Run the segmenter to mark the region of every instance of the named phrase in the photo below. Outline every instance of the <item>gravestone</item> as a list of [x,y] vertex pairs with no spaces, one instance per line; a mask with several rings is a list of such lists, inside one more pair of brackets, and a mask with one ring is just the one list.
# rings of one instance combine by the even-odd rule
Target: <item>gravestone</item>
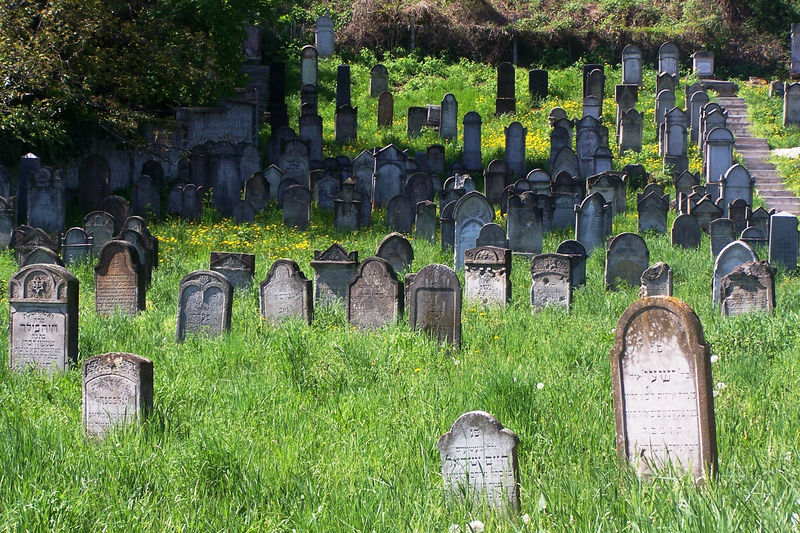
[[636,45],[627,45],[622,51],[622,84],[631,84],[642,85],[642,52]]
[[785,83],[784,88],[783,124],[784,127],[791,124],[796,124],[800,123],[800,83],[796,82],[794,83]]
[[592,97],[596,98],[597,103],[600,107],[598,117],[602,116],[602,105],[604,94],[605,76],[603,70],[599,69],[592,69],[585,78],[585,83],[584,100],[588,97]]
[[689,125],[690,118],[688,113],[677,108],[671,108],[666,112],[664,122],[662,126],[661,146],[662,148],[664,171],[673,177],[678,175],[688,169],[687,142],[687,129]]
[[712,259],[716,258],[721,250],[736,240],[738,235],[736,231],[732,220],[725,218],[719,218],[710,222],[709,227],[711,250]]
[[626,282],[633,287],[639,287],[641,280],[642,274],[649,264],[649,251],[645,242],[639,235],[632,233],[621,233],[610,240],[607,248],[605,274],[605,284],[607,290],[616,290],[621,282]]
[[414,240],[425,240],[430,242],[434,242],[436,238],[437,228],[436,205],[433,201],[423,201],[416,204],[416,213],[414,229]]
[[59,171],[54,171],[48,167],[42,167],[32,172],[29,178],[27,196],[27,222],[30,226],[39,228],[48,233],[64,231],[66,220],[66,208],[65,185]]
[[161,214],[161,198],[158,189],[149,175],[142,175],[135,183],[131,192],[131,213],[143,217],[148,215],[152,215],[156,218],[160,218]]
[[277,200],[279,186],[285,175],[285,172],[277,166],[273,164],[264,171],[264,179],[267,181],[270,200]]
[[[17,219],[14,225],[23,224],[27,221],[27,196],[28,186],[34,174],[41,166],[41,159],[33,153],[29,153],[22,156],[19,161],[19,167],[16,194],[16,201]],[[89,179],[93,176],[82,167],[79,170],[79,188],[86,189],[80,185],[81,177],[85,179]],[[95,161],[86,159],[90,170],[92,170],[90,163]],[[11,195],[10,191],[6,197]],[[108,166],[106,162],[106,170]],[[102,162],[106,161],[103,158]]]
[[218,273],[222,275],[227,279],[234,289],[242,289],[250,287],[253,280],[255,269],[255,254],[224,252],[216,252],[212,251],[210,255],[210,270]]
[[187,334],[216,336],[229,331],[231,323],[233,292],[233,287],[224,274],[210,270],[197,270],[186,275],[180,282],[179,289],[176,334],[176,342],[183,342]]
[[734,137],[729,129],[722,127],[718,127],[709,131],[704,142],[704,151],[706,188],[711,197],[711,201],[716,201],[719,196],[719,185],[723,176],[733,164],[732,153],[734,142]]
[[558,307],[569,310],[571,306],[573,282],[572,269],[573,260],[572,256],[558,253],[535,255],[531,260],[531,271],[532,284],[530,294],[530,300],[533,311],[539,311],[546,307]]
[[378,127],[381,128],[386,127],[391,128],[393,123],[394,103],[392,94],[388,92],[382,92],[379,96],[377,118]]
[[358,251],[353,251],[349,253],[337,242],[324,251],[314,250],[314,260],[310,263],[315,272],[314,279],[314,297],[315,305],[331,305],[345,300],[347,284],[356,272],[358,265]]
[[665,234],[667,225],[667,213],[669,210],[669,204],[665,197],[655,192],[648,194],[638,201],[637,205],[638,215],[638,231],[641,233],[652,230],[660,234]]
[[775,213],[775,209],[769,212],[761,206],[751,211],[747,219],[749,227],[757,227],[763,229],[768,235],[770,230],[770,216]]
[[32,264],[22,268],[10,278],[8,289],[9,315],[9,335],[8,339],[10,369],[17,371],[29,367],[48,372],[68,370],[69,366],[77,362],[78,351],[79,285],[77,278],[64,268],[56,265]]
[[122,227],[122,231],[128,230],[132,230],[140,234],[146,247],[150,254],[151,258],[150,262],[152,269],[157,269],[159,262],[159,240],[151,234],[144,220],[140,217],[132,215],[125,220]]
[[597,247],[602,245],[608,232],[606,229],[606,220],[611,210],[611,206],[606,203],[602,195],[598,193],[593,193],[586,197],[581,204],[575,206],[575,215],[576,219],[575,226],[575,240],[579,241],[584,247],[588,255]]
[[261,172],[256,172],[244,182],[244,199],[252,204],[254,212],[259,212],[267,206],[270,198],[270,185]]
[[446,203],[446,206],[440,208],[441,243],[441,248],[443,253],[447,252],[448,250],[453,251],[455,244],[455,222],[453,215],[457,200]]
[[16,223],[16,212],[13,200],[13,198],[0,197],[0,249],[6,249],[9,245],[12,233],[17,224]]
[[403,312],[404,294],[403,283],[396,280],[395,272],[389,262],[379,257],[370,257],[361,262],[352,279],[347,283],[346,292],[346,315],[347,321],[358,329],[365,330],[379,328],[385,325],[396,323]]
[[472,171],[477,170],[481,168],[482,152],[481,129],[482,120],[480,115],[474,111],[470,111],[464,115],[462,122],[463,128],[463,145],[462,161],[467,170]]
[[611,354],[612,385],[616,424],[617,453],[621,461],[629,462],[640,476],[650,480],[660,470],[671,466],[690,473],[698,483],[717,470],[717,452],[710,356],[699,319],[689,306],[676,298],[648,297],[634,303],[623,313],[616,328],[615,341]]
[[780,266],[787,271],[793,271],[797,269],[798,246],[798,220],[796,216],[788,212],[782,211],[772,215],[770,218],[769,235],[769,262],[775,266]]
[[695,249],[699,247],[700,243],[700,228],[698,223],[694,216],[688,214],[684,214],[677,217],[674,221],[671,230],[671,242],[672,246],[680,246],[689,249]]
[[383,64],[376,64],[371,68],[370,73],[369,93],[372,98],[377,97],[382,93],[388,91],[388,70]]
[[[79,186],[78,191],[81,208],[85,211],[91,211],[100,210],[102,201],[104,198],[110,195],[111,191],[110,187],[111,173],[109,165],[107,161],[102,155],[94,154],[90,154],[83,159],[79,168]],[[18,217],[22,214],[18,208]]]
[[674,44],[667,42],[660,45],[658,57],[658,72],[662,73],[666,72],[677,81],[679,73],[679,50]]
[[504,307],[511,301],[511,253],[506,247],[484,246],[478,246],[465,251],[465,297],[467,301],[489,306],[498,305]]
[[153,411],[153,363],[147,359],[131,353],[107,353],[88,358],[84,361],[82,369],[82,414],[84,431],[92,436],[101,437],[115,428],[139,422]]
[[145,276],[135,247],[126,241],[112,240],[106,243],[100,251],[98,263],[95,267],[95,308],[97,313],[104,316],[108,316],[116,312],[133,317],[140,311],[145,309]]
[[570,282],[573,287],[577,287],[585,285],[586,281],[586,265],[587,253],[583,245],[578,240],[565,240],[560,243],[556,250],[557,254],[569,256],[571,261],[570,270]]
[[318,161],[322,159],[323,129],[322,117],[317,114],[308,113],[300,116],[299,121],[299,139],[307,144],[307,156],[309,160],[309,167],[311,160]]
[[506,160],[496,160],[491,161],[484,172],[484,190],[487,198],[492,204],[496,205],[500,204],[502,193],[510,181],[512,170]]
[[282,62],[272,62],[269,64],[268,79],[268,110],[270,127],[272,132],[275,132],[281,128],[288,126],[288,113],[285,99],[286,89],[286,65]]
[[349,65],[337,65],[336,90],[336,110],[344,106],[351,106],[351,71]]
[[357,139],[357,116],[358,108],[346,105],[337,108],[335,115],[335,142],[344,144]]
[[311,208],[311,192],[307,188],[300,185],[290,185],[285,191],[283,195],[283,225],[297,228],[301,230],[306,230],[310,224]]
[[743,242],[738,240],[730,243],[723,248],[716,257],[714,264],[714,268],[712,282],[712,300],[714,304],[719,304],[721,300],[721,284],[722,278],[733,271],[735,267],[741,264],[749,262],[758,262],[758,257],[750,246]]
[[454,243],[454,263],[456,270],[463,269],[464,252],[468,249],[475,247],[477,237],[484,224],[491,222],[495,219],[494,209],[485,196],[476,191],[471,191],[459,199],[454,207],[453,218],[455,222]]
[[781,97],[781,99],[784,95],[784,82],[775,80],[769,82],[769,98]]
[[441,119],[441,105],[436,105],[426,104],[426,120],[424,126],[428,127],[436,131],[440,131]]
[[139,264],[141,268],[141,273],[144,278],[144,283],[145,287],[149,287],[151,281],[153,265],[153,251],[151,247],[151,243],[145,239],[144,235],[137,231],[132,229],[123,229],[116,239],[128,242],[136,248]]
[[548,95],[548,70],[534,69],[529,71],[528,76],[528,82],[529,94],[531,99],[545,99]]
[[709,97],[705,91],[700,90],[691,95],[690,106],[689,110],[690,114],[691,141],[698,145],[700,138],[700,127],[703,107],[709,102]]
[[486,223],[481,229],[476,241],[476,248],[488,246],[509,249],[509,244],[505,232],[499,224],[493,223]]
[[672,296],[673,290],[673,282],[672,269],[665,263],[659,262],[647,268],[642,274],[639,295],[640,298],[655,296]]
[[122,228],[122,225],[127,218],[131,215],[131,209],[129,203],[124,198],[114,195],[104,198],[101,207],[101,211],[108,213],[113,217],[114,223],[114,235],[118,235]]
[[710,230],[710,222],[723,216],[723,210],[712,199],[710,195],[707,194],[693,206],[690,205],[689,214],[695,217],[702,231],[709,232]]
[[325,58],[330,57],[334,52],[334,25],[332,19],[328,16],[321,16],[317,18],[315,26],[315,46],[317,49],[319,56]]
[[800,23],[792,23],[791,26],[790,71],[790,78],[793,79],[800,77]]
[[110,214],[100,211],[95,211],[86,215],[83,220],[83,229],[93,237],[93,254],[98,258],[104,245],[111,240],[115,234],[115,230],[116,222]]
[[721,279],[721,308],[723,317],[755,312],[773,313],[775,305],[775,283],[774,279],[777,269],[766,261],[750,262],[739,265]]
[[407,275],[406,282],[408,289],[409,299],[408,303],[409,325],[416,330],[421,330],[442,343],[450,343],[454,345],[455,349],[459,349],[461,341],[461,306],[462,294],[460,282],[455,272],[447,266],[439,264],[429,264],[412,276]]
[[27,255],[31,253],[36,247],[44,247],[49,249],[56,253],[58,249],[59,242],[57,236],[53,236],[49,235],[40,229],[25,225],[17,227],[12,233],[9,243],[9,248],[14,250],[17,263],[21,265]]
[[629,109],[620,113],[620,132],[619,136],[620,150],[620,155],[626,150],[630,150],[636,152],[641,152],[642,147],[643,125],[643,114],[634,109]]
[[[551,178],[543,169],[534,169],[528,173],[524,181],[524,185],[531,187],[528,189],[540,194],[551,195]],[[525,191],[516,189],[516,182],[515,184],[515,191],[519,193]],[[517,183],[523,183],[521,179]]]
[[261,316],[274,326],[286,320],[293,319],[300,319],[310,324],[313,317],[313,292],[312,281],[306,278],[297,263],[289,259],[278,259],[272,265],[266,277],[259,287],[259,299]]
[[414,251],[410,242],[402,235],[398,233],[391,233],[384,238],[379,244],[376,252],[376,256],[388,262],[394,271],[399,274],[407,270],[412,264],[414,257]]
[[66,265],[70,265],[77,262],[84,261],[91,255],[93,247],[93,237],[86,232],[83,228],[75,227],[70,229],[63,235],[61,243],[63,260]]
[[446,500],[451,503],[468,502],[475,506],[485,505],[494,510],[507,514],[518,511],[520,506],[519,489],[519,473],[517,454],[518,437],[487,412],[479,411],[472,411],[462,415],[455,421],[450,430],[439,438],[437,445],[442,461],[442,474],[445,484]]
[[590,116],[585,116],[576,123],[576,149],[579,166],[579,177],[585,179],[595,174],[595,154],[598,148],[603,145],[602,138],[602,126],[599,120]]
[[313,179],[312,190],[318,208],[323,211],[331,211],[334,207],[334,201],[341,188],[340,179],[339,175],[334,175],[330,173],[324,173],[318,178]]
[[63,267],[64,264],[58,254],[48,248],[39,246],[33,249],[24,257],[20,265],[22,267],[34,264],[49,264]]
[[407,111],[407,125],[406,134],[410,137],[418,136],[421,132],[422,128],[426,123],[427,119],[427,112],[426,108],[417,106],[410,106]]
[[443,139],[454,139],[457,137],[458,113],[458,103],[455,97],[452,93],[446,93],[441,103],[441,111],[440,134]]
[[759,227],[747,227],[740,233],[739,240],[754,248],[768,245],[768,233]]
[[703,51],[699,51],[692,54],[693,64],[693,72],[700,78],[713,78],[714,74],[714,52]]
[[540,254],[542,250],[543,234],[543,209],[539,207],[537,194],[530,192],[525,192],[519,195],[511,194],[508,202],[507,225],[509,246],[515,254],[529,255]]
[[424,201],[432,201],[434,196],[433,184],[430,176],[422,172],[416,172],[408,177],[405,186],[405,194],[409,199],[410,204],[413,212],[417,203]]
[[679,192],[687,196],[693,193],[692,188],[695,186],[699,185],[699,175],[692,173],[687,170],[681,173],[678,177],[674,179],[674,184],[676,192],[676,199]]
[[497,68],[497,96],[495,104],[496,109],[495,113],[498,117],[503,114],[510,113],[514,114],[516,110],[515,85],[515,70],[513,64],[506,62],[501,62]]
[[301,87],[307,85],[316,86],[317,84],[318,72],[318,59],[319,55],[316,48],[312,45],[306,45],[301,49],[300,54],[301,59],[300,64],[300,81]]
[[527,128],[524,128],[520,122],[514,121],[508,127],[504,129],[505,135],[505,160],[512,175],[517,179],[522,178],[526,176],[525,148],[527,132]]
[[729,216],[728,207],[738,199],[743,200],[746,208],[753,205],[753,189],[755,182],[746,168],[739,164],[735,164],[727,170],[721,180],[721,189],[720,196],[722,199],[723,216]]
[[242,183],[240,171],[238,150],[234,145],[228,142],[219,142],[214,144],[211,150],[211,167],[210,174],[214,205],[222,215],[227,216],[231,214],[236,203],[240,200]]
[[239,200],[234,207],[230,217],[238,224],[251,223],[254,223],[255,214],[255,210],[252,203],[248,200]]
[[359,229],[360,225],[359,221],[362,201],[361,196],[356,190],[356,184],[354,179],[350,178],[343,183],[341,189],[333,201],[334,219],[334,226],[337,231],[354,231]]
[[301,86],[300,93],[300,116],[309,115],[319,115],[319,89],[314,85],[306,84]]
[[399,194],[392,197],[388,203],[386,209],[386,222],[388,227],[394,231],[401,233],[409,234],[412,230],[413,218],[415,214],[408,197],[401,194]]

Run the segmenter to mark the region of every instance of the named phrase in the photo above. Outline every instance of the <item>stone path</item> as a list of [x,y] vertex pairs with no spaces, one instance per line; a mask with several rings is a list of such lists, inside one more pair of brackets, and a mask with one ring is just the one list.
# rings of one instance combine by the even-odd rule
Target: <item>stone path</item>
[[766,139],[754,137],[750,134],[751,124],[744,99],[739,97],[720,97],[716,99],[720,105],[726,108],[728,112],[727,124],[735,137],[735,148],[742,156],[744,165],[755,179],[755,186],[760,196],[764,199],[767,209],[774,209],[789,212],[796,216],[800,216],[800,198],[786,188],[780,175],[774,165],[768,162],[770,151]]

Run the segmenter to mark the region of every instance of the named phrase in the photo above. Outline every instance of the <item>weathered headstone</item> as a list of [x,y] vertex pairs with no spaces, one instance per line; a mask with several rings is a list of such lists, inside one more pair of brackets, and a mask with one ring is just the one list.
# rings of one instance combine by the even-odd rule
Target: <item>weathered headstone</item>
[[247,288],[252,284],[255,270],[255,254],[224,252],[216,252],[212,251],[210,255],[210,270],[218,273],[224,276],[230,283],[234,289]]
[[412,209],[411,203],[408,197],[402,194],[399,194],[392,197],[389,201],[386,208],[386,223],[388,227],[394,231],[407,234],[411,233],[415,213]]
[[575,206],[575,214],[576,218],[575,229],[576,240],[580,242],[584,247],[588,255],[597,247],[602,245],[607,234],[606,225],[606,219],[612,208],[605,201],[602,195],[598,193],[593,193],[586,197],[581,204]]
[[48,233],[64,231],[66,215],[65,185],[59,171],[54,171],[48,167],[41,167],[35,170],[29,178],[27,196],[27,221],[28,225],[39,228]]
[[354,231],[360,228],[361,195],[356,190],[356,185],[354,179],[350,178],[343,183],[341,189],[333,200],[334,222],[334,226],[337,231]]
[[708,132],[704,142],[704,151],[706,188],[711,197],[711,201],[716,201],[719,196],[719,185],[723,176],[733,164],[732,153],[734,142],[734,137],[729,129],[722,127],[717,127]]
[[441,103],[441,111],[440,134],[443,139],[456,139],[458,131],[458,103],[455,97],[452,93],[446,93]]
[[474,248],[479,234],[484,224],[491,222],[495,219],[494,209],[485,196],[476,191],[471,191],[459,199],[454,207],[453,218],[455,222],[454,245],[454,265],[457,270],[463,268],[464,253],[467,249]]
[[12,232],[16,226],[16,210],[14,205],[13,198],[0,197],[0,249],[6,249],[10,244]]
[[310,263],[315,272],[314,281],[314,298],[315,304],[328,305],[344,301],[346,297],[346,290],[347,284],[355,273],[358,266],[358,251],[353,251],[349,253],[337,242],[324,251],[314,250],[314,260]]
[[39,246],[30,251],[23,259],[19,266],[22,267],[34,264],[46,264],[64,267],[64,263],[63,262],[56,252],[48,248]]
[[496,305],[504,307],[511,301],[511,254],[509,249],[492,246],[478,246],[465,251],[465,300],[489,306]]
[[665,197],[655,192],[648,194],[637,203],[638,217],[638,231],[641,233],[652,230],[660,234],[665,234],[667,225],[667,213],[669,210],[669,205]]
[[785,83],[784,88],[783,125],[785,128],[787,125],[800,123],[800,85],[799,81],[794,83]]
[[145,309],[145,276],[135,247],[126,241],[112,240],[106,243],[100,251],[98,263],[95,267],[95,309],[98,314],[106,316],[116,312],[134,317],[140,311]]
[[631,464],[640,476],[650,479],[660,470],[670,466],[690,472],[698,483],[717,469],[716,433],[710,356],[699,319],[689,306],[676,298],[648,297],[633,303],[621,316],[616,329],[615,344],[611,352],[612,383],[615,414],[617,451],[620,460]]
[[63,235],[61,243],[63,260],[66,265],[70,265],[77,262],[86,260],[91,255],[93,247],[93,237],[86,232],[83,228],[75,227],[70,229]]
[[412,276],[407,275],[406,280],[409,297],[408,305],[409,323],[414,330],[422,330],[442,343],[452,343],[457,350],[461,342],[461,308],[462,294],[460,282],[455,272],[447,266],[439,264],[431,264],[424,267],[417,273]]
[[532,257],[530,270],[532,281],[530,296],[531,307],[535,312],[550,306],[563,308],[569,310],[571,306],[573,282],[572,267],[574,259],[569,255],[557,253],[536,255]]
[[412,264],[414,257],[414,251],[410,242],[402,235],[398,233],[391,233],[384,238],[378,246],[376,256],[388,262],[392,268],[394,272],[399,274],[408,269]]
[[9,360],[11,370],[22,370],[29,366],[44,371],[64,371],[77,362],[78,350],[78,310],[79,287],[78,280],[66,269],[56,265],[32,264],[22,268],[10,278],[8,290],[9,312]]
[[719,218],[709,222],[709,230],[711,245],[711,253],[712,259],[716,258],[720,251],[729,244],[737,239],[738,234],[736,233],[733,221],[727,218]]
[[704,51],[699,51],[692,54],[693,64],[693,70],[696,75],[701,78],[713,78],[714,74],[714,52]]
[[481,134],[481,125],[482,121],[480,115],[474,111],[470,111],[464,115],[462,123],[463,127],[464,145],[462,156],[462,161],[467,170],[477,170],[481,168],[482,147]]
[[301,58],[300,79],[301,87],[307,85],[316,86],[317,84],[318,72],[318,59],[319,55],[316,48],[312,45],[306,45],[301,50],[300,54]]
[[642,52],[636,45],[627,45],[622,51],[622,84],[631,84],[642,85]]
[[714,268],[712,282],[712,301],[716,304],[720,304],[722,278],[731,272],[738,265],[749,262],[758,262],[758,257],[750,246],[743,242],[737,240],[730,243],[723,248],[716,257],[714,264]]
[[313,302],[312,281],[306,278],[295,261],[288,259],[279,259],[273,263],[264,281],[261,282],[259,289],[259,296],[261,316],[273,325],[277,325],[285,320],[296,318],[310,324],[313,317]]
[[632,233],[621,233],[610,240],[607,248],[605,274],[605,285],[608,290],[615,290],[621,282],[626,282],[632,287],[639,287],[641,280],[642,274],[649,264],[649,251],[645,242],[639,235]]
[[379,257],[370,257],[361,262],[352,279],[347,283],[346,292],[346,313],[347,321],[358,329],[364,330],[378,328],[388,324],[396,323],[403,311],[404,295],[403,283],[398,281],[395,276],[395,272],[389,262]]
[[269,201],[270,197],[270,184],[265,178],[263,172],[256,172],[244,182],[244,199],[249,202],[253,207],[254,212],[258,212],[264,209]]
[[357,116],[358,108],[347,105],[336,108],[335,119],[335,141],[338,143],[346,143],[357,139]]
[[178,303],[176,334],[177,343],[184,341],[187,334],[215,336],[230,330],[233,294],[233,287],[224,274],[209,270],[198,270],[188,274],[180,281]]
[[721,308],[723,317],[758,311],[768,313],[773,313],[775,305],[775,283],[774,279],[777,269],[766,261],[743,263],[734,268],[731,272],[723,277],[721,281]]
[[532,99],[545,99],[548,95],[548,70],[534,69],[529,71],[528,82],[529,94]]
[[490,162],[484,172],[484,190],[487,198],[492,204],[496,205],[500,204],[502,192],[509,183],[513,171],[505,160],[501,160],[497,159]]
[[334,25],[332,19],[328,16],[321,16],[317,18],[315,26],[315,43],[319,56],[325,58],[330,57],[334,52]]
[[309,189],[300,185],[291,185],[285,191],[283,195],[283,225],[291,227],[295,227],[301,230],[307,229],[310,223],[311,209],[311,193]]
[[423,201],[416,204],[416,213],[414,231],[414,240],[420,240],[435,241],[437,229],[436,204],[431,201]]
[[84,361],[82,369],[82,405],[84,430],[92,436],[101,437],[114,428],[137,422],[146,417],[153,409],[153,363],[147,359],[131,353],[107,353],[91,357]]
[[796,216],[787,212],[783,211],[774,214],[770,217],[769,236],[769,262],[775,266],[780,266],[787,271],[793,271],[797,268],[798,248],[798,220]]
[[377,119],[378,127],[392,127],[394,110],[394,100],[392,94],[385,91],[379,95]]
[[427,112],[426,108],[417,106],[410,106],[407,111],[407,127],[406,132],[409,137],[418,136],[421,132],[422,128],[425,124],[427,120]]
[[661,73],[666,72],[677,81],[679,73],[679,50],[674,44],[667,42],[662,44],[659,49],[658,62],[658,72]]
[[[738,199],[744,200],[745,207],[752,206],[753,200],[753,189],[755,182],[746,168],[739,164],[735,164],[729,168],[722,178],[720,196],[722,200],[723,216],[730,216],[727,208]],[[731,216],[732,220],[735,217]]]
[[105,212],[99,211],[95,211],[86,215],[83,220],[83,229],[93,237],[93,254],[98,257],[103,246],[112,239],[115,234],[115,229],[116,223],[113,216]]
[[452,215],[458,200],[453,200],[440,208],[441,245],[442,252],[452,251],[455,246],[455,221]]
[[753,248],[766,246],[768,243],[768,233],[763,230],[763,228],[757,227],[747,227],[740,234],[739,239]]
[[481,229],[476,241],[476,248],[488,246],[509,249],[509,244],[505,232],[499,224],[493,223],[486,223]]
[[640,298],[655,296],[672,296],[673,290],[673,284],[672,269],[665,263],[659,262],[647,268],[642,274],[639,295]]
[[154,183],[153,179],[148,175],[142,175],[135,183],[131,192],[131,213],[140,216],[147,216],[149,213],[159,219],[161,215],[161,198],[158,190]]
[[17,263],[21,265],[26,257],[37,247],[45,247],[57,254],[59,247],[59,241],[56,235],[50,235],[38,228],[34,228],[27,225],[21,225],[13,230],[9,243],[9,248],[14,250]]
[[560,243],[556,250],[557,254],[569,256],[571,261],[570,272],[570,282],[573,287],[577,287],[585,285],[586,281],[586,265],[587,253],[583,245],[578,240],[565,240]]
[[532,192],[525,192],[519,195],[511,194],[508,202],[507,225],[509,246],[514,253],[526,255],[540,254],[542,250],[543,234],[543,211],[537,201],[537,195]]
[[694,205],[689,204],[689,214],[695,217],[702,231],[709,232],[711,222],[723,216],[723,209],[713,201],[710,195],[707,194]]
[[505,135],[505,160],[508,166],[509,171],[513,174],[516,179],[522,178],[526,176],[525,148],[527,132],[527,128],[524,128],[520,122],[514,121],[508,127],[504,129]]
[[684,214],[677,217],[674,221],[671,230],[671,242],[672,246],[680,246],[684,248],[691,248],[695,249],[699,247],[700,243],[700,228],[698,223],[694,216],[688,214]]

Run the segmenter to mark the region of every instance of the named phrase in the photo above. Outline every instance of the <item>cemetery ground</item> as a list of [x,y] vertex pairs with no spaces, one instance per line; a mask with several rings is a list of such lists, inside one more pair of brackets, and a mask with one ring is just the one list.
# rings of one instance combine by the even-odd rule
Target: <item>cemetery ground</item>
[[[665,471],[652,482],[644,482],[617,461],[609,357],[618,317],[638,298],[638,286],[607,292],[603,284],[604,254],[599,248],[587,260],[587,286],[575,290],[571,312],[549,308],[532,315],[529,298],[530,276],[527,260],[513,258],[513,298],[506,310],[464,304],[461,350],[448,349],[408,327],[407,319],[373,333],[360,333],[347,323],[343,307],[316,308],[311,326],[295,321],[273,328],[259,318],[257,285],[276,258],[292,258],[310,278],[312,253],[337,241],[363,258],[372,256],[387,230],[379,210],[370,227],[351,233],[335,233],[331,215],[314,210],[309,231],[285,229],[274,205],[256,216],[256,223],[238,225],[215,214],[207,204],[200,224],[176,220],[150,221],[150,231],[160,239],[160,264],[147,295],[147,309],[135,317],[100,317],[94,312],[93,270],[89,263],[70,268],[80,281],[79,363],[95,354],[118,351],[136,353],[154,361],[155,411],[142,424],[115,431],[101,441],[84,435],[81,422],[81,375],[77,367],[63,374],[13,373],[0,363],[0,530],[93,530],[440,531],[478,519],[491,531],[790,531],[800,520],[800,421],[798,417],[800,362],[800,283],[795,275],[777,274],[775,313],[723,317],[710,299],[713,265],[707,235],[697,251],[670,246],[669,237],[645,233],[651,264],[663,260],[674,269],[674,294],[698,314],[711,349],[720,475],[698,490],[691,478]],[[580,66],[550,72],[551,97],[534,107],[520,97],[516,117],[492,118],[495,69],[467,62],[453,64],[409,57],[385,61],[395,93],[395,124],[391,131],[376,130],[375,107],[366,90],[370,58],[351,62],[360,125],[358,141],[342,148],[333,144],[331,92],[320,106],[325,126],[326,155],[356,155],[361,149],[393,142],[416,151],[441,139],[431,131],[407,143],[404,132],[406,106],[439,102],[446,91],[456,94],[461,114],[475,108],[484,118],[484,165],[503,152],[503,127],[515,119],[526,125],[529,168],[546,165],[549,144],[547,114],[555,105],[579,116]],[[483,509],[446,505],[436,441],[463,412],[486,410],[519,436],[521,511],[517,517],[496,516]],[[174,341],[179,280],[190,271],[206,268],[211,250],[250,252],[257,256],[254,287],[235,291],[231,332],[213,339],[191,336],[182,345]],[[615,159],[615,168],[641,161],[657,180],[660,164],[652,122],[646,120],[644,151]],[[453,264],[452,252],[442,253],[440,244],[414,240],[413,273],[429,263]],[[627,212],[615,217],[612,235],[637,230],[635,190],[630,188]],[[605,112],[613,123],[613,87],[620,70],[607,67]],[[320,62],[321,89],[332,91],[337,58]],[[11,251],[0,253],[0,275],[6,280],[18,269]],[[545,235],[544,253],[573,236],[563,231]],[[640,103],[653,95],[654,72],[646,72]],[[0,321],[8,321],[6,292],[0,302]],[[449,161],[458,154],[458,144],[444,143]],[[8,354],[7,337],[1,338],[0,352]],[[517,71],[518,90],[528,81]],[[696,150],[689,169],[699,170]],[[290,110],[299,107],[297,97],[289,100]]]

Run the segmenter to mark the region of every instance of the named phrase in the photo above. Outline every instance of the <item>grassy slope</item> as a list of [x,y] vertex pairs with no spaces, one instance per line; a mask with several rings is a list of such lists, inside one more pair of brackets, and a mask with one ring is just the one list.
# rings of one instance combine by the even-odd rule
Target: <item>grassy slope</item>
[[[754,315],[723,319],[710,303],[711,260],[707,238],[698,252],[673,249],[665,236],[646,235],[651,261],[667,261],[675,272],[675,293],[699,314],[712,353],[720,356],[712,371],[720,392],[716,404],[721,477],[703,491],[667,473],[652,484],[642,484],[617,466],[608,356],[618,316],[638,297],[634,287],[608,294],[602,287],[604,255],[595,251],[587,265],[588,286],[577,291],[571,314],[549,309],[532,316],[528,302],[529,276],[524,260],[514,259],[512,305],[505,311],[464,306],[462,351],[450,354],[408,328],[406,322],[371,335],[350,329],[340,309],[319,310],[311,327],[295,323],[273,330],[258,319],[256,290],[236,292],[231,334],[212,340],[192,338],[180,346],[173,341],[178,280],[190,270],[206,267],[210,250],[249,251],[257,255],[257,282],[276,257],[292,257],[309,276],[311,252],[337,241],[367,257],[385,233],[378,216],[373,228],[346,235],[333,233],[330,216],[314,212],[315,225],[307,232],[286,231],[274,206],[251,225],[235,225],[207,213],[200,225],[167,220],[151,227],[162,240],[162,262],[148,295],[148,309],[137,318],[98,318],[93,311],[93,276],[89,266],[74,269],[81,282],[80,357],[116,350],[139,353],[155,361],[155,414],[148,422],[96,442],[81,434],[80,370],[52,377],[33,374],[11,375],[4,355],[0,366],[0,530],[109,530],[439,531],[477,517],[492,523],[496,531],[774,531],[787,529],[792,512],[800,512],[798,436],[800,425],[791,408],[800,402],[798,312],[800,285],[795,277],[778,275],[778,309],[774,316]],[[487,518],[480,510],[445,509],[436,441],[461,413],[474,409],[487,410],[518,434],[523,510],[533,522]],[[407,103],[438,102],[446,89],[458,96],[460,114],[475,108],[485,117],[486,160],[502,143],[494,138],[509,118],[491,120],[493,77],[487,67],[469,64],[440,70],[436,64],[416,65],[405,73],[390,64],[391,79],[398,92],[395,110],[398,123]],[[553,73],[556,94],[542,110],[529,110],[520,97],[533,163],[546,153],[536,139],[546,139],[546,108],[576,98],[580,89],[578,68]],[[350,153],[388,141],[370,130],[375,104],[357,97],[362,126],[359,143],[345,148]],[[436,245],[416,241],[413,271],[431,262],[453,263]],[[631,192],[628,213],[615,218],[614,233],[636,230],[636,215]],[[0,274],[5,280],[16,270],[9,252],[0,253]],[[331,91],[335,59],[321,63],[322,83]],[[326,139],[332,139],[331,104],[322,106]],[[364,89],[367,65],[353,65],[355,85]],[[544,250],[552,252],[566,233],[546,236]],[[652,107],[652,86],[640,98],[642,110]],[[6,294],[0,302],[0,321],[8,321]],[[648,153],[654,154],[652,127],[647,120]],[[434,139],[430,135],[411,143],[416,150]],[[642,157],[652,172],[659,163],[650,155]],[[609,88],[620,74],[609,71]],[[447,155],[458,153],[458,144],[451,144]],[[517,95],[524,94],[520,73]]]

